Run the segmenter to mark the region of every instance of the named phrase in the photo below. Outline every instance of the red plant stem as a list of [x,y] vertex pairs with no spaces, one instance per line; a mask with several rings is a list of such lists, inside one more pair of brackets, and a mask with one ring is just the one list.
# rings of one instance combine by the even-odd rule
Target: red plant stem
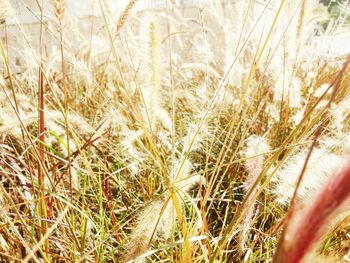
[[[39,43],[40,54],[39,73],[38,86],[39,92],[38,96],[39,112],[39,156],[40,160],[38,160],[38,179],[40,191],[39,210],[39,214],[41,219],[47,219],[47,210],[45,194],[45,183],[44,176],[45,178],[44,170],[43,166],[45,162],[45,146],[44,148],[45,140],[45,117],[44,110],[45,106],[44,97],[44,81],[43,64],[42,60],[43,56],[43,37],[43,0],[40,4],[38,0],[37,2],[40,12],[40,16],[41,22],[40,26]],[[47,222],[43,220],[40,221],[41,231],[41,235],[44,236],[47,230]],[[48,249],[47,243],[45,243],[45,249]]]
[[325,233],[327,229],[327,225],[336,214],[335,214],[344,203],[350,196],[350,165],[349,165],[330,180],[316,197],[314,203],[301,212],[297,219],[295,217],[296,213],[294,209],[290,211],[292,227],[286,228],[285,229],[276,252],[273,263],[297,263],[301,262],[305,256],[315,244]]
[[[44,99],[43,82],[43,78],[41,66],[40,64],[39,73],[39,154],[42,161],[43,163],[44,161],[44,148],[45,136],[44,131],[45,133],[44,104]],[[39,162],[38,169],[38,177],[40,185],[44,184],[44,176],[42,167],[40,163]]]
[[[45,193],[44,174],[42,165],[45,161],[45,151],[44,147],[45,137],[45,126],[44,103],[44,89],[43,80],[42,63],[40,63],[39,70],[39,126],[39,156],[41,161],[42,162],[38,161],[38,179],[40,190],[40,201],[39,203],[40,217],[46,219],[47,212],[45,203],[46,201],[45,197]],[[41,226],[43,236],[46,232],[46,222],[42,221]]]

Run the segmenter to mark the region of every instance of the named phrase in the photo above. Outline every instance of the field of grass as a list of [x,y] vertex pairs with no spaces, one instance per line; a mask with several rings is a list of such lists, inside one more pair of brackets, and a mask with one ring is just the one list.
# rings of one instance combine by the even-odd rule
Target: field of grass
[[[283,0],[219,0],[197,1],[197,5],[182,6],[168,0],[161,9],[140,11],[138,5],[146,0],[130,0],[121,8],[114,7],[116,1],[100,0],[92,1],[99,15],[88,20],[74,18],[70,14],[65,0],[18,2],[36,18],[38,26],[29,32],[11,1],[0,0],[0,16],[2,20],[0,97],[0,262],[271,262],[275,263],[322,262],[350,262],[350,63],[350,48],[337,48],[337,34],[350,35],[349,1]],[[334,40],[326,45],[323,39]]]

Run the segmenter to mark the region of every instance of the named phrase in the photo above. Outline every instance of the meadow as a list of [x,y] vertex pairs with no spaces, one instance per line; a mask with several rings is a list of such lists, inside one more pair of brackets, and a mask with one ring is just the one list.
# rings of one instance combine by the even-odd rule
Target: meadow
[[[282,0],[241,0],[165,1],[148,9],[139,6],[152,1],[131,0],[122,5],[116,1],[94,0],[92,5],[97,15],[79,19],[70,13],[68,0],[7,1],[0,0],[1,33],[0,125],[0,262],[251,262],[295,263],[304,262],[349,262],[350,258],[350,53],[349,42],[337,42],[343,35],[350,39],[350,1]],[[31,25],[24,23],[14,1],[36,21]],[[86,9],[89,1],[75,1]]]

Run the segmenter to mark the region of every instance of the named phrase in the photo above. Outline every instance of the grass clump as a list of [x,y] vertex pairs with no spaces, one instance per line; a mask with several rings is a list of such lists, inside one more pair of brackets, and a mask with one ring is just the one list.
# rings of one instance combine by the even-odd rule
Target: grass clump
[[[347,247],[342,246],[348,238],[347,174],[349,145],[349,83],[350,75],[348,51],[325,49],[320,43],[348,29],[347,20],[321,34],[320,25],[323,18],[318,1],[208,1],[182,6],[168,1],[162,10],[142,8],[146,1],[130,1],[123,6],[114,6],[112,1],[98,1],[94,6],[97,16],[74,20],[67,1],[56,0],[50,4],[39,1],[28,9],[37,23],[28,28],[19,17],[6,20],[1,48],[4,63],[0,96],[0,200],[1,204],[0,257],[9,262],[289,262],[336,260],[348,255]],[[294,235],[301,242],[292,242],[287,238]],[[12,41],[15,33],[22,41]],[[0,12],[5,17],[15,12]],[[326,224],[330,227],[313,231]]]

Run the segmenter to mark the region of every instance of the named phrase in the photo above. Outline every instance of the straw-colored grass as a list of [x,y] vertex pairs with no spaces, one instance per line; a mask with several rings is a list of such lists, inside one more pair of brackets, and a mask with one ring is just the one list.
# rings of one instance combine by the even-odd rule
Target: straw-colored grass
[[0,258],[5,262],[289,262],[338,262],[349,256],[349,202],[346,191],[350,143],[349,131],[350,103],[350,55],[342,49],[324,49],[321,42],[349,29],[345,0],[340,2],[339,16],[330,20],[325,6],[316,1],[235,1],[213,0],[182,6],[166,0],[163,9],[139,11],[144,1],[129,1],[123,6],[117,1],[95,1],[96,17],[74,19],[67,1],[35,1],[35,6],[28,6],[39,27],[24,25],[9,1],[0,2],[0,17],[8,18],[3,25],[1,44],[3,66],[0,82]]

